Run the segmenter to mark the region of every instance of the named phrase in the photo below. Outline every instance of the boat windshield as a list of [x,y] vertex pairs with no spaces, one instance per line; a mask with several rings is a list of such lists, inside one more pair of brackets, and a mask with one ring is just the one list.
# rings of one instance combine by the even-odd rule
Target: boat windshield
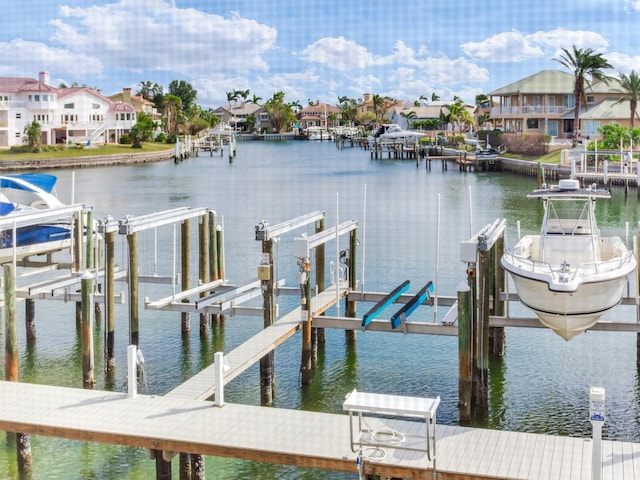
[[587,199],[562,199],[560,200],[550,199],[546,201],[545,212],[545,220],[542,226],[542,234],[563,235],[580,235],[597,234],[593,206],[594,201]]

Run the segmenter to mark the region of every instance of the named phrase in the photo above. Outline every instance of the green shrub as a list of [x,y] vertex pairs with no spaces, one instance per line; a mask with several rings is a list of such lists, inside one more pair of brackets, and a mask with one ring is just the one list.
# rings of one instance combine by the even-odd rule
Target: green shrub
[[162,132],[158,134],[155,139],[155,142],[162,143],[166,142],[167,138],[167,137],[166,133]]
[[123,134],[120,138],[119,143],[124,145],[128,145],[132,143],[131,137],[127,134]]

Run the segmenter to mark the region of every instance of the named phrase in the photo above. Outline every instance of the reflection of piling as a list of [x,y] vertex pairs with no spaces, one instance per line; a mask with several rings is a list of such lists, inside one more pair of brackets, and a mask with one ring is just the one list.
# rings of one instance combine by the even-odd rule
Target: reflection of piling
[[[19,359],[17,325],[17,314],[15,280],[15,269],[13,264],[4,264],[4,279],[5,328],[5,380],[15,382],[19,381]],[[16,433],[15,436],[17,452],[17,461],[20,474],[20,478],[26,477],[30,477],[32,460],[30,442],[30,435],[22,433]],[[13,437],[13,433],[7,433],[7,439]]]

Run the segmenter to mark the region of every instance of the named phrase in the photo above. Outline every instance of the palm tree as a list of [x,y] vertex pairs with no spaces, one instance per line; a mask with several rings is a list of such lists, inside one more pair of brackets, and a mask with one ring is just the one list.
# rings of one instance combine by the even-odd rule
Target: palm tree
[[456,125],[459,127],[459,131],[462,131],[462,125],[467,124],[473,125],[475,123],[471,114],[467,109],[465,104],[463,100],[458,97],[454,97],[455,100],[453,104],[448,105],[447,107],[449,111],[447,118],[448,123],[451,123],[454,133]]
[[623,94],[622,96],[615,104],[621,103],[629,101],[630,111],[630,129],[634,129],[637,105],[640,98],[640,75],[633,69],[628,76],[623,73],[619,73],[619,78],[620,88],[615,90]]
[[38,149],[39,151],[41,133],[42,129],[40,123],[34,120],[34,121],[26,125],[23,132],[25,135],[22,140],[22,142],[28,145],[30,150]]
[[230,92],[226,92],[226,94],[227,100],[229,104],[229,108],[231,108],[231,102],[233,101],[237,101],[238,97],[238,92],[234,90],[235,91]]
[[438,95],[434,92],[432,92],[431,99],[432,102],[435,102],[440,100],[440,96]]
[[400,115],[406,120],[407,124],[407,129],[411,129],[413,126],[413,122],[417,117],[417,116],[416,112],[412,110],[413,111],[407,112],[409,113],[401,112]]
[[383,118],[385,111],[385,97],[375,94],[373,96],[373,105],[375,118],[377,122],[381,122]]
[[579,117],[581,104],[587,105],[585,90],[585,84],[590,85],[588,77],[602,81],[608,84],[609,78],[602,70],[614,68],[601,54],[596,54],[593,49],[578,49],[574,44],[572,52],[564,48],[562,49],[564,53],[559,59],[554,59],[573,72],[575,78],[574,89],[574,96],[575,100],[573,132],[572,144],[574,148],[577,144],[579,131]]
[[255,93],[250,101],[250,102],[257,105],[260,100],[262,100],[262,97],[258,97]]
[[476,105],[477,106],[481,108],[488,108],[491,106],[491,102],[489,98],[486,94],[478,94],[475,99]]

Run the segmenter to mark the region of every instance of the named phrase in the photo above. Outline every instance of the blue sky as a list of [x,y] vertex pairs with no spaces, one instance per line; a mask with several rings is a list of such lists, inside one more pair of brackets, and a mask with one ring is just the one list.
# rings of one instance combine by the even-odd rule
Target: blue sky
[[447,102],[457,95],[472,104],[476,94],[488,92],[543,69],[564,69],[554,58],[559,58],[561,48],[591,48],[604,55],[614,67],[610,74],[640,70],[640,53],[636,39],[640,28],[640,0],[523,1],[505,0],[412,1],[286,0],[69,0],[59,3],[48,0],[24,0],[20,2],[3,2],[0,36],[0,76],[38,77],[38,71],[50,71],[52,85],[77,83],[99,88],[107,96],[130,86],[136,92],[141,81],[155,81],[166,89],[172,80],[187,80],[198,92],[197,103],[204,107],[216,107],[226,102],[226,92],[243,88],[267,101],[276,91],[284,91],[286,101],[298,101],[305,106],[310,99],[336,104],[339,96],[362,98],[363,93],[373,93],[411,102],[434,92]]

